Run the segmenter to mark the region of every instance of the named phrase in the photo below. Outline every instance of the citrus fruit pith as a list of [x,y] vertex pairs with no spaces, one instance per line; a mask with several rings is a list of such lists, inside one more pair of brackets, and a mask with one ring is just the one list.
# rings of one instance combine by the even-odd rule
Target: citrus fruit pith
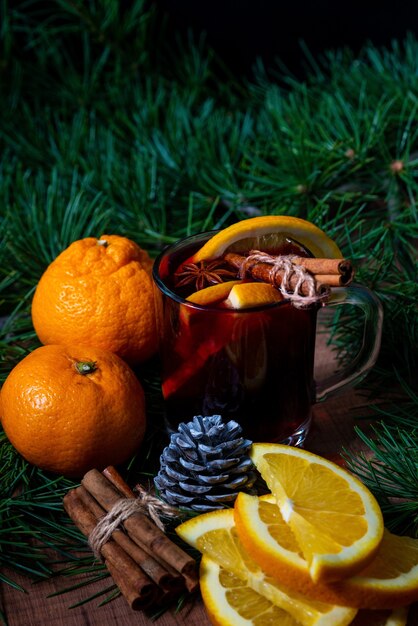
[[234,514],[236,529],[241,541],[248,552],[266,573],[278,580],[282,580],[293,589],[311,598],[341,605],[379,610],[405,606],[418,601],[418,540],[407,537],[398,537],[385,530],[381,544],[374,560],[357,575],[334,583],[314,583],[309,574],[309,567],[289,526],[285,522],[272,494],[258,497],[240,493],[235,501]]
[[374,497],[364,484],[343,468],[321,457],[301,449],[277,444],[256,443],[252,446],[251,457],[275,498],[283,518],[289,525],[309,566],[309,573],[314,582],[330,582],[351,576],[357,573],[372,561],[382,540],[384,528],[381,510]]
[[234,521],[234,515],[231,509],[207,513],[186,521],[175,530],[181,538],[215,562],[231,575],[246,583],[240,586],[245,587],[244,594],[252,605],[248,596],[254,598],[258,595],[269,602],[277,608],[273,612],[281,614],[283,621],[277,622],[295,626],[347,626],[355,616],[357,610],[316,601],[312,601],[265,575],[259,566],[244,549],[236,532]]
[[341,258],[342,254],[336,243],[319,228],[307,220],[285,215],[266,215],[242,220],[218,232],[205,243],[192,257],[193,262],[218,258],[229,252],[247,253],[254,249],[269,253],[281,247],[286,240],[292,241],[308,249],[313,256],[320,258]]
[[[203,556],[200,569],[200,585],[203,601],[211,622],[216,626],[299,626],[298,622],[290,615],[275,605],[266,598],[249,587],[246,581],[225,569],[207,556]],[[405,626],[407,621],[407,608],[403,607],[390,611],[359,610],[350,626]]]

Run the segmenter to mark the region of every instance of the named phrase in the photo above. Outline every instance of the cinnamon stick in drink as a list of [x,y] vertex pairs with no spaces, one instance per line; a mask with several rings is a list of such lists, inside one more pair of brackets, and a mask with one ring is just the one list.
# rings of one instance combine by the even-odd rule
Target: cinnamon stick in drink
[[317,285],[326,285],[330,287],[347,286],[351,280],[347,281],[346,277],[340,274],[325,274],[327,275],[320,274],[316,274],[313,276],[315,280]]
[[[178,591],[185,587],[185,581],[182,575],[169,567],[165,567],[141,547],[130,539],[127,534],[120,530],[115,530],[112,534],[112,538],[139,566],[149,577],[153,581],[164,591]],[[94,497],[82,486],[75,489],[76,494],[94,516],[96,524],[106,513]]]
[[[124,522],[125,528],[131,538],[142,547],[145,543],[151,552],[168,563],[177,571],[184,575],[194,575],[196,568],[196,561],[180,548],[173,542],[145,515],[139,512],[131,515]],[[108,512],[121,498],[121,494],[109,481],[106,477],[97,470],[93,469],[88,472],[82,480],[82,484],[86,489],[101,505]]]
[[[285,272],[283,271],[276,271],[274,277],[274,281],[272,278],[272,269],[273,265],[265,262],[257,261],[248,265],[247,271],[250,276],[256,280],[262,281],[273,285],[279,287],[282,283]],[[227,262],[238,270],[240,270],[246,260],[246,257],[233,253],[227,253],[224,258]],[[299,287],[300,293],[304,296],[310,296],[310,287],[307,281],[303,281]],[[295,274],[291,274],[288,285],[291,290],[295,289],[300,279]],[[316,289],[317,295],[321,295],[327,292],[328,290],[327,286],[323,285]]]
[[317,275],[324,276],[329,276],[336,275],[342,276],[340,285],[345,285],[352,281],[354,272],[351,262],[347,259],[312,258],[308,257],[300,257],[294,256],[292,258],[292,262],[297,265],[304,267],[308,271],[316,277]]
[[[158,588],[134,561],[128,556],[124,550],[113,541],[109,539],[101,548],[101,554],[105,560],[105,564],[131,608],[136,610],[150,607],[155,601],[158,595]],[[64,507],[69,517],[87,538],[96,526],[96,520],[93,514],[84,503],[74,489],[66,494],[63,500]]]
[[[318,295],[325,293],[329,287],[348,285],[353,280],[353,269],[350,261],[343,259],[325,259],[296,257],[292,257],[292,263],[304,267],[314,278],[316,287],[316,291]],[[274,273],[274,282],[272,276],[272,272],[273,264],[261,261],[255,261],[249,264],[247,270],[249,275],[256,280],[272,283],[276,286],[280,286],[284,276],[285,272],[280,270]],[[231,265],[239,271],[247,260],[247,257],[234,253],[227,253],[224,257],[225,261]],[[289,288],[294,290],[300,278],[295,274],[291,274],[289,280]],[[305,296],[309,295],[309,286],[307,282],[302,282],[300,288],[300,292]],[[271,256],[273,262],[275,256]],[[250,255],[255,252],[251,250]]]

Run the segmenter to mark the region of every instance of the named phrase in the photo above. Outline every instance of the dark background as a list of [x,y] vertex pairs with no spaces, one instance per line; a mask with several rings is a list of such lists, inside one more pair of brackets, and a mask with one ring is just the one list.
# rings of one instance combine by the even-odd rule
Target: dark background
[[402,40],[408,32],[418,35],[418,1],[375,2],[315,0],[302,2],[297,0],[223,0],[157,0],[158,4],[169,13],[174,29],[184,33],[189,27],[195,32],[205,31],[209,43],[232,68],[239,72],[249,73],[257,57],[261,57],[270,67],[275,57],[279,57],[293,73],[303,73],[304,57],[299,41],[303,39],[314,56],[326,50],[347,46],[357,53],[366,43],[371,42],[377,46],[390,46],[393,39]]

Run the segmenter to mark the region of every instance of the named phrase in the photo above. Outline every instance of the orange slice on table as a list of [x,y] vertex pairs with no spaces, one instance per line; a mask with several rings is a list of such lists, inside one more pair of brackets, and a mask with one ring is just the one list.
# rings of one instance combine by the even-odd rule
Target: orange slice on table
[[[232,509],[225,509],[204,514],[188,520],[176,528],[177,534],[190,545],[196,548],[212,561],[222,567],[230,581],[236,579],[239,585],[246,590],[242,602],[248,604],[247,608],[241,607],[244,615],[255,608],[254,604],[260,604],[273,614],[278,620],[269,622],[255,620],[253,624],[285,624],[289,626],[345,626],[351,623],[356,614],[355,609],[338,606],[316,601],[312,601],[292,591],[265,575],[259,566],[245,551],[238,537],[234,524],[234,514]],[[222,606],[222,594],[207,605],[209,614],[214,612],[221,615],[226,606]],[[203,599],[210,597],[211,589],[205,590],[205,585],[210,583],[203,574],[201,582]],[[231,598],[226,604],[235,602]],[[219,621],[219,623],[236,623]]]
[[288,240],[292,241],[308,249],[315,258],[341,258],[342,254],[336,243],[319,228],[310,222],[296,217],[281,215],[267,215],[239,221],[224,229],[213,236],[193,256],[190,261],[195,262],[218,258],[229,252],[246,253],[250,250],[256,249],[266,252],[277,249]]
[[398,537],[385,530],[377,555],[371,563],[357,575],[334,583],[313,583],[309,573],[309,567],[289,526],[284,520],[272,494],[258,497],[240,493],[235,502],[235,523],[238,535],[246,550],[260,565],[265,572],[276,579],[285,581],[288,586],[309,597],[326,602],[359,608],[387,609],[409,605],[418,600],[418,540],[407,537]]
[[[275,605],[266,598],[249,587],[246,581],[225,569],[207,556],[203,556],[200,568],[200,586],[203,602],[212,624],[219,626],[300,626],[300,622],[295,621],[293,617]],[[399,608],[392,611],[359,610],[350,626],[406,626],[407,618],[407,608]]]
[[247,626],[261,624],[288,626],[299,626],[297,622],[288,614],[261,595],[249,587],[247,582],[221,566],[207,556],[202,556],[200,568],[200,588],[204,605],[212,624],[219,626]]
[[381,542],[384,529],[382,513],[376,500],[364,484],[343,468],[321,457],[301,449],[284,445],[259,443],[252,446],[251,458],[274,496],[281,513],[293,532],[304,558],[308,564],[310,576],[314,582],[329,582],[352,576],[368,565],[374,558]]

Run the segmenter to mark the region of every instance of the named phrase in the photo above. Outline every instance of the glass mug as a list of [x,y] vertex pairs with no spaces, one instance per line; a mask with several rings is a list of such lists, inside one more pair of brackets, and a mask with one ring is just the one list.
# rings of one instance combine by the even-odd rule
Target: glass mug
[[177,242],[165,249],[155,261],[153,269],[154,280],[162,295],[161,308],[158,313],[162,383],[166,422],[169,432],[175,431],[179,423],[191,420],[194,415],[208,415],[219,414],[226,421],[233,419],[242,426],[244,435],[253,441],[286,443],[292,445],[303,445],[311,423],[312,405],[340,387],[360,380],[375,363],[380,345],[383,315],[380,302],[369,289],[357,285],[332,289],[326,307],[332,307],[342,304],[351,304],[361,308],[364,316],[364,330],[363,343],[359,353],[347,367],[322,381],[314,381],[314,360],[317,313],[320,305],[303,309],[294,307],[288,300],[251,309],[232,309],[198,305],[187,301],[173,290],[173,275],[178,266],[192,255],[213,235],[213,231],[192,236]]

